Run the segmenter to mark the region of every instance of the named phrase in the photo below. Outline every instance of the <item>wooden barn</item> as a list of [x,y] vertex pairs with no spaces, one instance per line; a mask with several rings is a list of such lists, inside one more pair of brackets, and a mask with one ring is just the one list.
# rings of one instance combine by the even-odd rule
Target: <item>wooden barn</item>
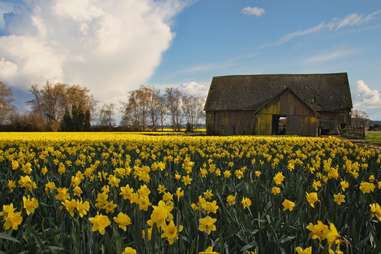
[[350,124],[350,114],[352,107],[352,102],[347,73],[335,73],[331,74],[292,74],[270,75],[243,75],[214,77],[210,88],[205,106],[207,133],[211,135],[291,135],[314,136],[325,134],[338,134]]

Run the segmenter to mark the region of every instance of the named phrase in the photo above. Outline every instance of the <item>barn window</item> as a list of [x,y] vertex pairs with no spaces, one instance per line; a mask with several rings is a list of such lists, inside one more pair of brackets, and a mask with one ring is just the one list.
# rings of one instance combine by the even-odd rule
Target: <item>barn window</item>
[[285,135],[287,131],[287,116],[281,115],[273,115],[272,122],[272,134],[275,135]]

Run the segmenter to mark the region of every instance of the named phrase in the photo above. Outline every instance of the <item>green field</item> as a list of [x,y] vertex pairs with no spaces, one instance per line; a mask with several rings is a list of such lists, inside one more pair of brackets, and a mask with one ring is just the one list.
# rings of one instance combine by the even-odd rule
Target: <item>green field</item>
[[369,131],[368,133],[367,131],[366,137],[366,141],[372,143],[372,144],[381,145],[381,131]]

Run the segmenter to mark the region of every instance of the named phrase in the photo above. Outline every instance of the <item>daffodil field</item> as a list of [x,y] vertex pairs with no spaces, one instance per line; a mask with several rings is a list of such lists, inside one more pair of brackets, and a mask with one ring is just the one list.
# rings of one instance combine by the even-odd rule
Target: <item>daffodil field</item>
[[0,139],[0,250],[4,253],[169,253],[199,253],[203,254],[232,253],[295,253],[300,254],[381,253],[381,153],[337,138],[265,137],[150,136],[142,134],[105,133],[1,133]]

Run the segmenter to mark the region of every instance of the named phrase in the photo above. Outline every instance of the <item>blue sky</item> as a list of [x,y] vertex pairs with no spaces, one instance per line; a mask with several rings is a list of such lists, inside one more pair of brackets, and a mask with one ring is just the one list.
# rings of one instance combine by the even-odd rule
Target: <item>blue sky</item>
[[[36,0],[34,4],[27,4],[22,1],[0,1],[0,13],[7,13],[4,20],[0,19],[0,58],[9,71],[3,75],[15,90],[20,102],[24,99],[29,80],[39,83],[46,79],[73,83],[80,83],[89,86],[102,101],[113,100],[115,94],[121,94],[142,84],[149,84],[160,87],[178,85],[190,91],[205,94],[213,76],[238,74],[348,72],[354,104],[359,108],[367,111],[373,119],[381,119],[381,19],[381,4],[379,0],[360,1],[356,0],[318,1],[295,0],[289,1],[261,0],[202,0],[196,1],[164,0],[160,1],[146,0],[125,0],[126,4],[113,0],[116,9],[105,5],[99,0],[90,0],[50,1]],[[43,52],[38,69],[25,70],[29,63],[25,59],[32,58],[36,52]],[[9,49],[10,43],[27,43],[36,47],[14,52]],[[107,27],[107,41],[103,43],[100,36],[99,23]],[[67,38],[79,32],[80,43],[87,42],[80,47]],[[111,93],[106,99],[102,98],[105,89]],[[96,39],[98,44],[90,47]],[[45,77],[40,73],[51,73]],[[56,65],[61,68],[49,69]],[[74,61],[72,55],[79,56]],[[110,85],[106,84],[111,77]],[[124,10],[120,14],[117,9]],[[34,27],[30,25],[32,19]]]

